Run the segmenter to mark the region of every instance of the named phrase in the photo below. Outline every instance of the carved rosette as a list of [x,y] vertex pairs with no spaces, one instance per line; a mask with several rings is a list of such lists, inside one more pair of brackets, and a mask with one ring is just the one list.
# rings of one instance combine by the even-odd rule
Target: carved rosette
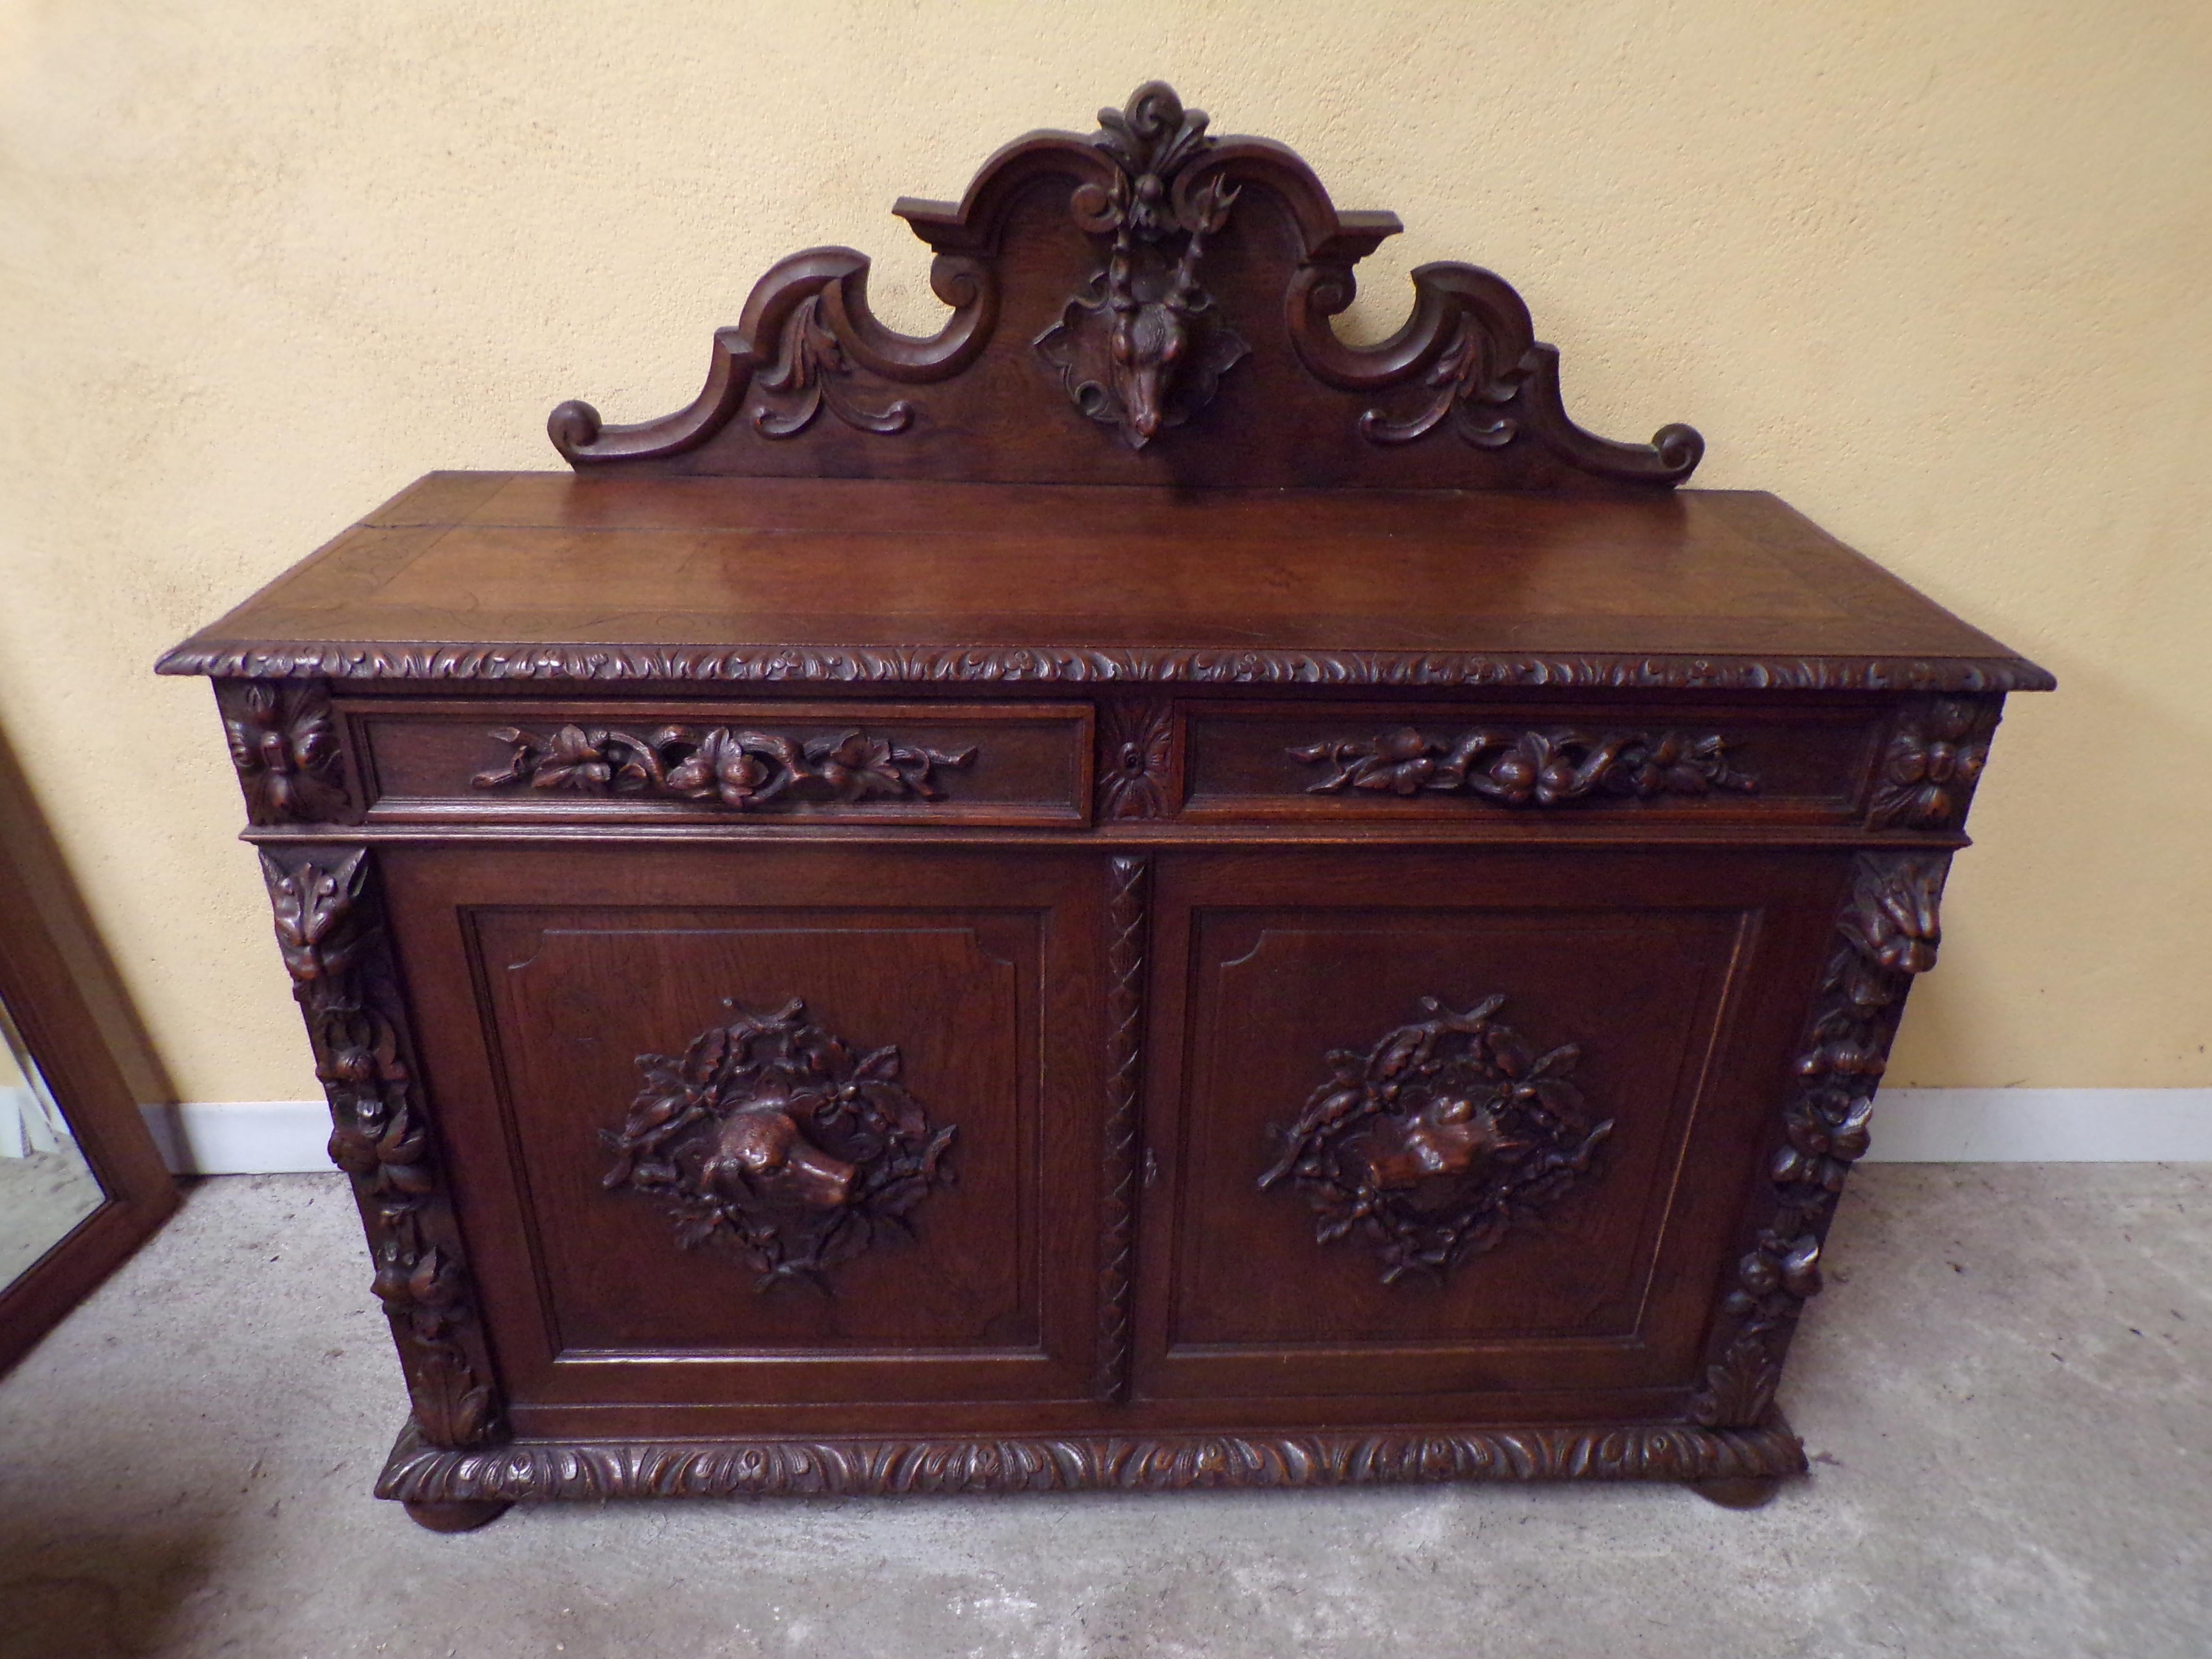
[[350,1177],[374,1264],[374,1288],[392,1328],[419,1431],[428,1443],[448,1447],[478,1446],[499,1436],[500,1403],[471,1286],[420,1090],[413,1075],[403,1012],[372,887],[366,849],[357,848],[333,859],[323,849],[263,851],[260,862],[272,900],[278,944],[306,1023],[334,1121],[329,1156]]
[[1993,701],[1938,699],[1909,705],[1900,714],[1885,750],[1869,815],[1869,827],[1944,830],[1962,823],[2000,717],[2000,705]]
[[1170,812],[1173,750],[1173,717],[1169,702],[1116,700],[1103,703],[1100,708],[1097,793],[1098,815],[1104,819],[1158,818]]
[[1157,81],[1139,88],[1123,110],[1102,109],[1093,144],[1113,164],[1106,184],[1079,184],[1070,198],[1073,217],[1085,231],[1112,238],[1106,264],[1034,344],[1085,415],[1115,427],[1123,441],[1139,450],[1166,428],[1182,424],[1213,398],[1221,376],[1250,349],[1222,319],[1197,276],[1207,240],[1222,229],[1238,194],[1217,172],[1189,189],[1185,175],[1217,145],[1206,136],[1206,112],[1184,109],[1172,88]]
[[1317,743],[1291,749],[1293,759],[1333,766],[1332,775],[1308,787],[1308,793],[1340,793],[1352,790],[1407,796],[1425,793],[1466,795],[1509,806],[1553,806],[1595,797],[1653,799],[1662,795],[1699,796],[1717,789],[1750,793],[1757,788],[1757,779],[1731,765],[1722,734],[1682,732],[1592,734],[1570,730],[1478,729],[1447,739],[1407,726],[1364,742]]
[[858,730],[806,740],[758,731],[669,726],[641,737],[616,730],[568,725],[546,736],[506,727],[490,735],[512,750],[507,766],[476,775],[473,787],[489,790],[524,784],[532,788],[715,803],[735,812],[756,811],[780,802],[855,803],[881,799],[942,800],[934,769],[965,769],[976,758],[975,748],[948,753],[875,738]]
[[1385,1285],[1416,1272],[1443,1276],[1453,1266],[1497,1247],[1514,1224],[1547,1209],[1595,1169],[1595,1153],[1614,1127],[1612,1118],[1593,1122],[1579,1091],[1568,1080],[1582,1053],[1571,1043],[1540,1054],[1492,1017],[1505,999],[1494,995],[1465,1013],[1452,1012],[1435,998],[1422,998],[1423,1020],[1397,1028],[1365,1051],[1338,1050],[1327,1056],[1331,1076],[1316,1089],[1258,1185],[1265,1190],[1288,1178],[1317,1212],[1316,1239],[1324,1245],[1358,1233],[1378,1250]]
[[1766,1420],[1791,1333],[1806,1301],[1821,1289],[1820,1249],[1850,1167],[1867,1150],[1873,1100],[1911,981],[1934,965],[1940,940],[1940,899],[1949,854],[1865,854],[1858,858],[1852,887],[1838,918],[1835,938],[1782,1115],[1784,1138],[1771,1165],[1766,1214],[1721,1302],[1715,1357],[1692,1408],[1696,1421],[1711,1427],[1753,1427]]
[[796,1000],[767,1016],[744,1012],[700,1034],[679,1059],[648,1054],[637,1060],[646,1082],[620,1131],[605,1137],[617,1157],[602,1182],[672,1200],[678,1243],[687,1249],[714,1243],[735,1250],[757,1273],[757,1291],[801,1279],[828,1293],[827,1270],[864,1252],[885,1234],[912,1236],[907,1213],[953,1174],[945,1160],[956,1128],[931,1128],[922,1107],[900,1084],[900,1050],[888,1046],[862,1054],[805,1018],[805,1004]]
[[326,689],[319,680],[289,683],[258,679],[216,682],[216,693],[232,760],[246,799],[250,823],[258,825],[349,821],[353,816],[344,781],[334,717]]

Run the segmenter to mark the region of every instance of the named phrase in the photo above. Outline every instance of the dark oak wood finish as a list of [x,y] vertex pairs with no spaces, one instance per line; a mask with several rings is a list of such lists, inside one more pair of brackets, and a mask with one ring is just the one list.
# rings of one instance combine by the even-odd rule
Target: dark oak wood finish
[[514,1499],[1568,1478],[1674,1479],[1739,1503],[1805,1467],[1773,1389],[1910,981],[1934,961],[1941,885],[2006,695],[2051,679],[1765,495],[1678,491],[1704,447],[1686,427],[1618,445],[1565,421],[1552,354],[1503,280],[1468,265],[1424,266],[1407,326],[1377,347],[1346,348],[1328,326],[1390,216],[1341,212],[1279,144],[1225,137],[1156,83],[1085,137],[1036,133],[993,156],[959,205],[902,203],[953,313],[933,339],[892,335],[868,314],[860,255],[814,249],[764,277],[690,409],[631,428],[564,404],[550,427],[574,474],[433,474],[167,656],[164,671],[211,675],[415,1401],[380,1488],[428,1526],[476,1525]]
[[0,1373],[8,1370],[131,1254],[175,1210],[179,1196],[141,1115],[141,1104],[166,1103],[173,1096],[11,750],[0,737],[0,999],[28,1047],[104,1196],[101,1204],[27,1269],[0,1288]]

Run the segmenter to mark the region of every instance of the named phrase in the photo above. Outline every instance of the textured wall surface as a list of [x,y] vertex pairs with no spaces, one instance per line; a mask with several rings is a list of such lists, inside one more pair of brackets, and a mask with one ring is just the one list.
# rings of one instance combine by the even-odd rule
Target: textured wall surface
[[2212,707],[2203,679],[2212,643],[2212,7],[2131,0],[2090,8],[1937,0],[1761,8],[1740,0],[1121,4],[510,4],[0,0],[0,379],[13,437],[0,487],[0,720],[24,756],[185,1098],[295,1098],[314,1091],[204,684],[153,678],[154,656],[424,470],[554,465],[542,419],[568,395],[631,421],[684,404],[756,275],[788,250],[838,241],[876,254],[878,309],[908,328],[932,327],[922,250],[885,211],[896,193],[955,196],[991,147],[1030,125],[1089,128],[1093,109],[1161,75],[1227,131],[1278,136],[1304,152],[1343,206],[1395,208],[1409,229],[1367,265],[1358,331],[1394,325],[1410,265],[1443,257],[1487,263],[1518,284],[1564,359],[1570,408],[1587,427],[1631,438],[1686,419],[1711,441],[1701,485],[1768,488],[2059,675],[2059,695],[2015,699],[1954,884],[1943,968],[1918,991],[1892,1079],[1925,1085],[2212,1085]]

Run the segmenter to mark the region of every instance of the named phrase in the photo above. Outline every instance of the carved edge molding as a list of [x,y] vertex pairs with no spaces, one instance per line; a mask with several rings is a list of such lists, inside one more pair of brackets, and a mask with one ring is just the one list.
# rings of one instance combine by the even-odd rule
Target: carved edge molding
[[1172,705],[1165,700],[1115,699],[1103,702],[1099,708],[1097,814],[1103,821],[1168,817],[1174,809],[1174,720]]
[[1940,944],[1940,899],[1950,860],[1949,853],[1881,853],[1857,855],[1851,885],[1837,918],[1834,938],[1780,1118],[1780,1136],[1761,1194],[1753,1236],[1720,1301],[1705,1385],[1692,1402],[1694,1420],[1716,1429],[1753,1426],[1767,1419],[1792,1332],[1807,1301],[1822,1288],[1820,1252],[1850,1165],[1866,1151],[1873,1101],[1911,981],[1934,965]]
[[515,728],[496,729],[490,737],[512,750],[506,768],[476,775],[471,785],[483,791],[523,784],[533,789],[702,801],[740,812],[758,810],[782,800],[821,800],[848,805],[883,798],[933,802],[945,798],[934,776],[934,769],[964,769],[977,758],[974,746],[953,754],[883,739],[851,728],[835,737],[800,739],[770,732],[668,726],[641,737],[617,730],[566,725],[545,737]]
[[1292,1435],[1205,1434],[927,1440],[872,1439],[677,1442],[523,1442],[477,1451],[436,1448],[404,1431],[376,1486],[377,1497],[415,1503],[791,1496],[872,1496],[1237,1487],[1300,1487],[1477,1480],[1682,1480],[1780,1477],[1807,1472],[1802,1443],[1779,1421],[1756,1430],[1715,1430],[1668,1425],[1389,1431]]
[[1118,854],[1109,860],[1107,919],[1108,1096],[1104,1133],[1099,1278],[1099,1330],[1094,1394],[1101,1401],[1118,1401],[1126,1395],[1130,1352],[1130,1302],[1138,1182],[1137,1155],[1140,1118],[1145,977],[1147,953],[1149,857]]
[[1649,799],[1668,795],[1697,797],[1717,789],[1755,793],[1757,779],[1729,764],[1724,737],[1715,732],[1606,733],[1601,736],[1567,729],[1476,729],[1449,738],[1433,738],[1409,726],[1364,742],[1318,742],[1289,750],[1293,759],[1334,766],[1333,775],[1308,787],[1309,793],[1376,793],[1407,797],[1421,793],[1460,795],[1510,807],[1561,805],[1595,796]]
[[513,644],[318,643],[273,642],[184,644],[161,659],[158,672],[230,679],[324,678],[342,680],[678,682],[725,684],[812,683],[940,684],[1171,683],[1277,685],[1819,690],[1989,693],[2055,690],[2055,677],[2023,659],[1799,658],[1581,655],[1549,657],[1475,653],[1219,652],[1172,649],[1103,652],[1042,647],[892,649],[786,647],[738,647]]
[[359,817],[347,785],[337,726],[326,686],[319,680],[286,682],[272,679],[217,680],[215,690],[228,746],[252,825],[270,826],[307,823],[355,823]]
[[1933,699],[1910,704],[1899,712],[1883,752],[1867,818],[1869,828],[1946,831],[1962,826],[2002,714],[2001,702],[1993,699],[1962,700]]
[[391,1325],[419,1431],[428,1443],[451,1447],[476,1446],[501,1437],[501,1401],[415,1063],[367,848],[263,849],[259,859],[272,903],[278,945],[304,1018],[334,1122],[328,1154],[351,1181],[374,1266],[373,1286]]

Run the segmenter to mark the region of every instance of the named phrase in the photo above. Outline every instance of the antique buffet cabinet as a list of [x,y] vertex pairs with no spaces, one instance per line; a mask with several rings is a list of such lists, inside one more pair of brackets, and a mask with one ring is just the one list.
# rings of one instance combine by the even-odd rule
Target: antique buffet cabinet
[[1704,442],[1680,424],[1633,445],[1579,430],[1516,291],[1472,265],[1421,266],[1405,326],[1364,348],[1332,327],[1392,215],[1342,211],[1281,144],[1223,137],[1155,82],[1090,135],[1032,133],[995,154],[957,204],[902,200],[950,315],[934,338],[891,332],[867,308],[866,258],[839,247],[795,254],[758,283],[690,407],[633,427],[564,403],[550,428],[570,473],[430,475],[165,659],[163,672],[211,676],[291,973],[405,1372],[413,1411],[377,1489],[435,1528],[479,1525],[515,1499],[1567,1478],[1674,1479],[1747,1503],[1804,1465],[1774,1392],[1909,985],[1936,959],[1942,885],[2005,695],[2051,680],[1763,494],[1682,490]]

